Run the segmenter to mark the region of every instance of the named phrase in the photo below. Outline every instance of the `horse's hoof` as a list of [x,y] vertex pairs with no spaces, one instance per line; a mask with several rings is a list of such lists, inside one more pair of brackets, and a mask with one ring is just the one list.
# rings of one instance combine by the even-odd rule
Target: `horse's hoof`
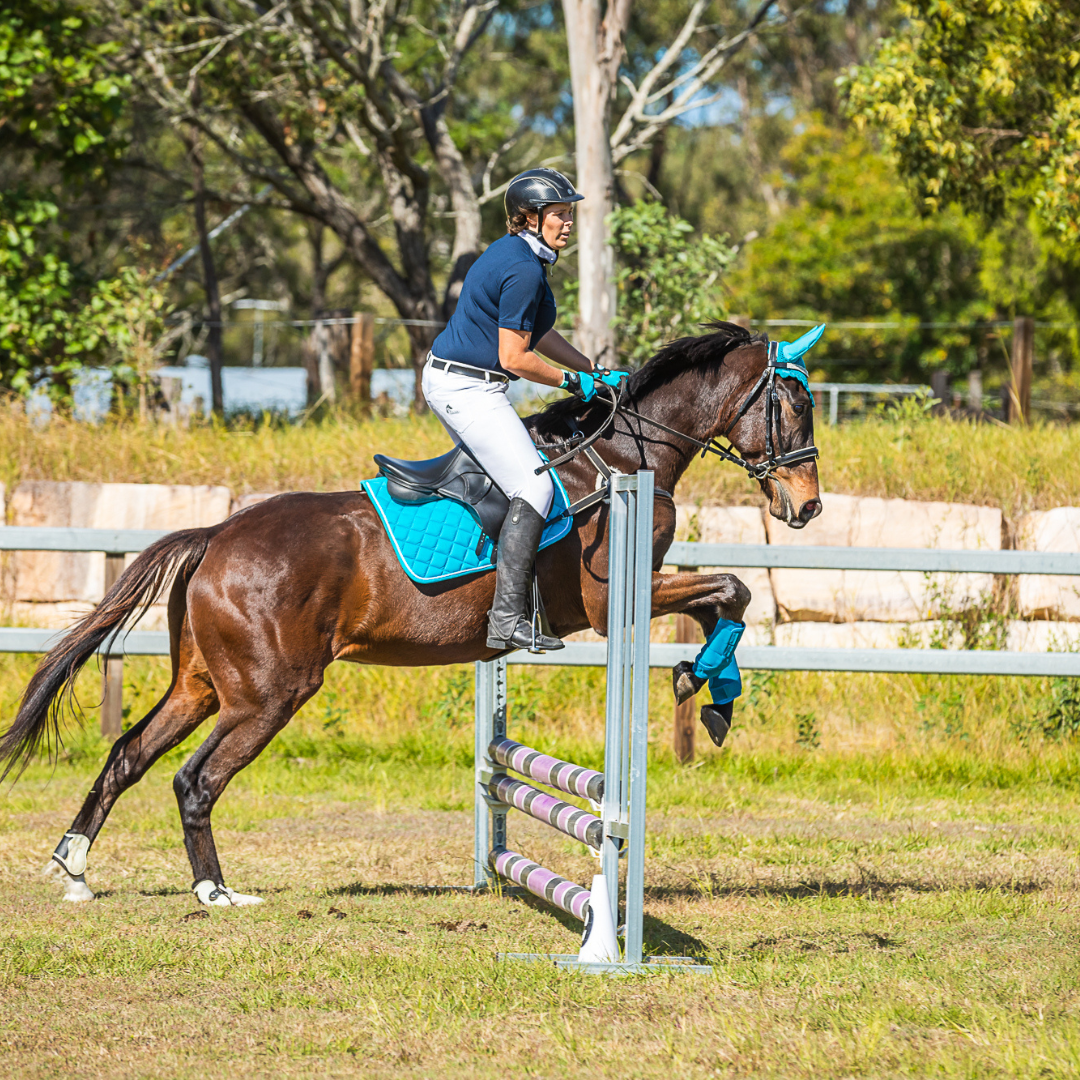
[[82,903],[91,901],[95,899],[95,895],[87,885],[84,879],[77,879],[68,877],[63,898],[63,901],[75,903]]
[[722,747],[730,729],[733,710],[733,701],[721,705],[707,704],[701,707],[700,718],[714,744],[718,747]]
[[677,704],[681,704],[696,695],[705,684],[707,680],[697,677],[693,672],[693,665],[687,661],[682,661],[672,669],[673,693]]
[[241,894],[226,886],[224,890],[234,906],[252,906],[264,903],[264,898],[256,896]]

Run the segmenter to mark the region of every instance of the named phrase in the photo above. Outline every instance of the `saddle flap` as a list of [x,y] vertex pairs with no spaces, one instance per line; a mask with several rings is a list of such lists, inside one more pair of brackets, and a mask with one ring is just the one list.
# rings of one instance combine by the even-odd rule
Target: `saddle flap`
[[496,542],[509,507],[509,500],[461,443],[460,444],[446,454],[436,458],[418,462],[395,459],[380,454],[373,456],[382,476],[387,477],[387,492],[399,502],[416,504],[431,501],[442,496],[463,505],[488,537]]

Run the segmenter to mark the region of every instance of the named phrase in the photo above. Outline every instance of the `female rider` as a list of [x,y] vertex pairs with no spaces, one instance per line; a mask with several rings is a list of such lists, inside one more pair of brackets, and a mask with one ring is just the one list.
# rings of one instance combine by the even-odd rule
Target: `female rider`
[[[557,311],[546,271],[566,245],[573,225],[573,204],[584,198],[564,175],[543,167],[521,173],[509,183],[504,200],[508,233],[490,245],[468,271],[453,316],[434,343],[423,373],[422,387],[426,400],[456,443],[463,443],[511,502],[499,539],[495,596],[489,615],[487,646],[501,650],[531,647],[533,631],[525,613],[532,568],[554,491],[549,473],[535,474],[543,462],[507,396],[508,383],[519,378],[571,391],[590,401],[598,379],[617,387],[625,372],[594,371],[594,364],[553,329]],[[563,648],[562,641],[540,634],[535,645],[548,650]],[[538,353],[570,370],[563,371],[546,362]]]

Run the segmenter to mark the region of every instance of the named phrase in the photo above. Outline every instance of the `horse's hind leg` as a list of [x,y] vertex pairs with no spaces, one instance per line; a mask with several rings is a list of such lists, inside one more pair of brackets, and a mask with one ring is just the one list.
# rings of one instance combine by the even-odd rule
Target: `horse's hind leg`
[[77,902],[94,899],[94,895],[85,882],[87,853],[119,796],[138,781],[159,757],[179,744],[218,708],[218,699],[203,662],[189,634],[185,633],[181,641],[179,668],[169,689],[147,716],[121,736],[113,746],[106,763],[69,830],[62,839],[46,870],[57,874],[65,884],[65,900]]
[[247,686],[242,701],[234,704],[223,700],[219,721],[213,732],[175,776],[174,785],[184,831],[185,844],[193,872],[193,889],[201,903],[216,906],[240,906],[261,903],[261,898],[238,893],[225,885],[211,828],[211,814],[214,806],[233,777],[255,759],[322,683],[321,669],[303,690],[285,695],[275,701],[269,694],[259,695]]

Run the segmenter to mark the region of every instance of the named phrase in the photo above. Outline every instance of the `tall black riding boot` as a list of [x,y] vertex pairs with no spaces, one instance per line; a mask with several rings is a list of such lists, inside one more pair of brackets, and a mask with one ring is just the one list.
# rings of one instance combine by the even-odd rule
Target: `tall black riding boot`
[[[533,648],[533,628],[525,615],[527,596],[531,584],[533,567],[545,521],[528,502],[519,497],[512,500],[499,538],[495,597],[489,615],[487,646],[497,650]],[[535,647],[545,650],[556,650],[564,647],[562,640],[537,633]]]

